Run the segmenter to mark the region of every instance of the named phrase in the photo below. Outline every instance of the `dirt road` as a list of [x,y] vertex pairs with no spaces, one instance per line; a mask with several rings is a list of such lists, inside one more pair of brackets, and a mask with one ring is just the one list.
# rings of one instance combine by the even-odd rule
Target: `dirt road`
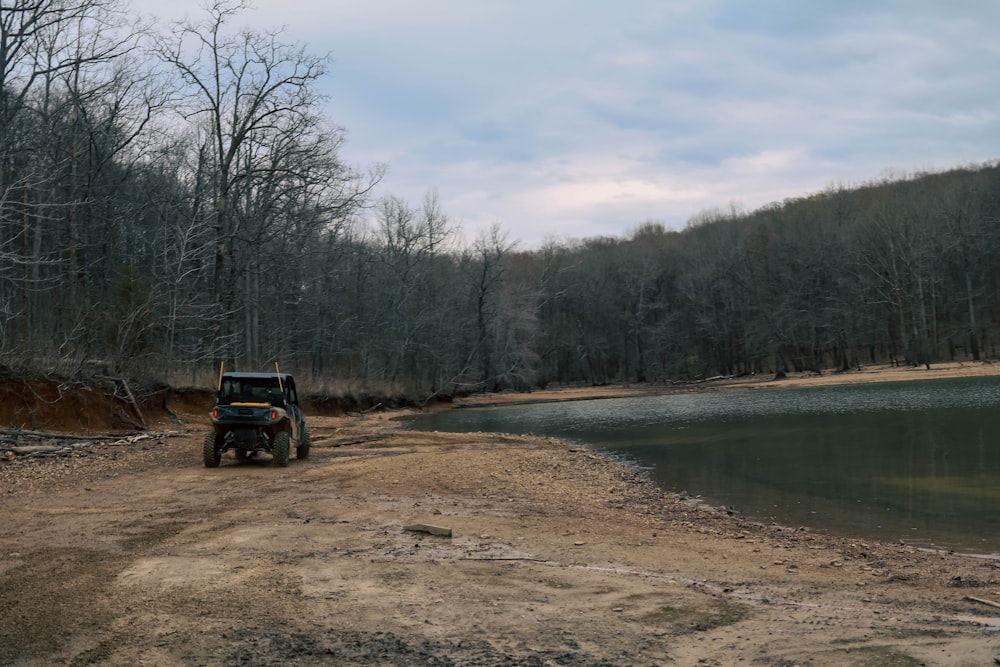
[[[546,438],[404,432],[386,415],[357,418],[313,418],[313,455],[284,469],[257,463],[239,464],[227,454],[220,469],[204,469],[199,455],[203,426],[185,420],[133,444],[101,445],[85,456],[0,463],[0,665],[558,665],[574,667],[644,665],[991,665],[1000,654],[1000,610],[981,601],[1000,601],[995,561],[829,537],[796,527],[762,525],[657,489],[623,466]],[[420,524],[451,529],[451,538],[408,529]]]

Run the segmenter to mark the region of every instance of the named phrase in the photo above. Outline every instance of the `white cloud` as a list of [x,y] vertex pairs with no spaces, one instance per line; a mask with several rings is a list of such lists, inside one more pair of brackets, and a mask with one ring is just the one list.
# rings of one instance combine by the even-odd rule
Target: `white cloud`
[[[861,183],[891,169],[906,172],[932,165],[942,169],[995,158],[1000,150],[1000,44],[995,37],[1000,5],[990,0],[944,3],[909,0],[847,0],[837,3],[627,0],[622,3],[575,0],[523,1],[407,0],[260,0],[244,21],[262,25],[286,24],[288,38],[308,42],[315,52],[333,51],[334,67],[327,83],[332,119],[349,130],[343,157],[353,164],[389,161],[391,170],[381,191],[419,203],[428,187],[437,187],[445,213],[473,229],[498,222],[530,246],[549,236],[621,235],[649,218],[680,228],[696,212],[741,200],[748,208],[821,190],[832,183]],[[168,5],[141,0],[149,12],[197,13],[197,0],[176,0]]]

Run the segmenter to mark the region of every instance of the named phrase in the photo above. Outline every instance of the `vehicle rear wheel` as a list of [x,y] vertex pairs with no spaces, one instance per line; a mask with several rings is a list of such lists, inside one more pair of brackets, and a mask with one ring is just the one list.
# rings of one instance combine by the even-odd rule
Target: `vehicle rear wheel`
[[272,447],[272,453],[274,464],[280,467],[287,467],[289,463],[290,447],[290,440],[288,431],[282,431],[275,435]]
[[299,444],[296,448],[296,459],[308,459],[310,448],[310,441],[308,432],[305,426],[303,425]]
[[209,433],[205,438],[203,445],[203,459],[205,467],[219,467],[221,462],[221,453],[215,433]]

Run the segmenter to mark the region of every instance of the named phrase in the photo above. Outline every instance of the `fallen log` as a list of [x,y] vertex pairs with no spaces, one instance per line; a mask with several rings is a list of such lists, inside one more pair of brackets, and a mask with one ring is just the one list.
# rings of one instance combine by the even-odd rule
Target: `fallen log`
[[57,439],[89,441],[98,441],[113,440],[128,435],[136,435],[134,434],[98,435],[88,435],[57,433],[25,430],[17,429],[0,429],[0,435],[5,435],[17,437],[27,437]]
[[996,602],[991,600],[970,596],[965,596],[964,599],[966,600],[975,602],[996,608],[1000,608],[1000,602]]
[[125,393],[137,416],[139,421],[139,426],[142,430],[146,430],[147,426],[143,415],[138,403],[135,398],[127,382],[123,376],[119,381],[124,389]]
[[14,446],[12,447],[4,447],[4,451],[9,451],[19,456],[46,454],[49,453],[60,453],[72,448],[52,446]]

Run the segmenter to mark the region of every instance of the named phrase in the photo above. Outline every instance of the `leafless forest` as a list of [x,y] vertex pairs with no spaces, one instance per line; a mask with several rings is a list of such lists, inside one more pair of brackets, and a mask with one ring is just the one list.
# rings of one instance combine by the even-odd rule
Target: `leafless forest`
[[4,0],[0,15],[0,362],[11,368],[73,372],[96,362],[129,377],[177,380],[226,366],[251,370],[274,364],[312,380],[313,384],[421,396],[506,387],[525,389],[552,383],[664,382],[719,375],[849,367],[876,362],[927,364],[938,360],[996,358],[1000,321],[1000,167],[994,163],[828,190],[754,211],[701,211],[679,233],[639,220],[626,237],[556,240],[537,250],[522,250],[498,226],[472,240],[463,239],[430,189],[422,203],[376,193],[384,166],[347,166],[339,155],[344,132],[326,115],[318,85],[332,64],[281,34],[241,30],[241,2],[223,0],[185,25],[146,26],[115,0]]

